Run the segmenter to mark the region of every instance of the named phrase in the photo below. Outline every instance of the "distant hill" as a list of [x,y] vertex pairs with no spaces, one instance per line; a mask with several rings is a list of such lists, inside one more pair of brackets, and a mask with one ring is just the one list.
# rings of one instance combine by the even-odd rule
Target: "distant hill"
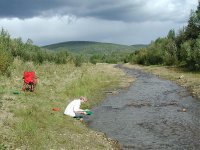
[[74,53],[91,54],[103,53],[106,54],[108,53],[109,54],[113,52],[132,52],[138,49],[139,48],[145,47],[145,45],[135,45],[127,46],[129,45],[124,45],[109,43],[94,42],[90,41],[67,41],[69,42],[65,42],[48,45],[41,47],[43,48],[55,51],[68,51]]
[[133,47],[139,49],[137,48],[141,49],[139,48],[144,48],[148,46],[148,44],[138,44],[134,45],[130,45]]

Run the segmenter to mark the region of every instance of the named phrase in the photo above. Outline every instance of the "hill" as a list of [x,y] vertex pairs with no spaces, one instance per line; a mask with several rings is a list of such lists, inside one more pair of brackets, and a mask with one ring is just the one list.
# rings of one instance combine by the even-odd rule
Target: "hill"
[[133,47],[137,49],[144,48],[148,46],[148,44],[137,44],[135,45],[130,45]]
[[124,45],[109,43],[105,43],[89,41],[67,41],[69,42],[64,42],[48,45],[41,47],[43,48],[56,51],[66,51],[66,50],[73,53],[79,53],[90,54],[103,53],[105,54],[115,52],[131,52],[139,48],[144,47],[145,47],[145,45],[133,46],[135,45],[127,46],[129,45]]

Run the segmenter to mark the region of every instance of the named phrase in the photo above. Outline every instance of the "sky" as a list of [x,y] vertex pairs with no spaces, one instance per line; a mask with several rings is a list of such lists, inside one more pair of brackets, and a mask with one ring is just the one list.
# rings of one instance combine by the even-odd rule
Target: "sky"
[[113,43],[126,45],[143,44],[148,44],[160,37],[166,37],[169,30],[174,29],[176,33],[186,25],[192,10],[196,10],[198,4],[198,0],[0,0],[0,27],[7,31],[11,36],[11,38],[20,38],[25,42],[29,39],[31,39],[35,45],[41,46],[68,41],[91,41]]

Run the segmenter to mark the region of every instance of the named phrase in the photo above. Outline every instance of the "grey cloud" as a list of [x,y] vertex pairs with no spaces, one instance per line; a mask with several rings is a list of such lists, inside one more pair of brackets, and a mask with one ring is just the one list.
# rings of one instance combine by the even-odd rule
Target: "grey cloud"
[[1,0],[0,3],[0,17],[3,18],[21,18],[19,19],[31,18],[33,17],[42,15],[43,12],[50,10],[59,10],[59,8],[61,8],[67,3],[63,0],[13,0],[15,1],[7,0]]
[[143,0],[124,0],[126,1],[118,0],[58,0],[17,0],[13,1],[9,0],[0,0],[0,17],[3,18],[14,18],[14,17],[22,19],[30,18],[35,17],[51,17],[57,15],[72,15],[77,17],[77,18],[81,17],[85,18],[86,17],[90,17],[97,18],[105,20],[118,20],[126,22],[151,21],[161,20],[166,21],[171,21],[169,20],[180,22],[184,22],[189,14],[192,7],[194,9],[196,4],[192,4],[190,0],[153,0],[149,1]]

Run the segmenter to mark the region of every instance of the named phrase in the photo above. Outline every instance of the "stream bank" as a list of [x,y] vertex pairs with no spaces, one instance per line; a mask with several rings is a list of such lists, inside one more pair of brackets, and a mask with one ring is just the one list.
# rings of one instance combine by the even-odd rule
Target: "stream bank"
[[121,149],[147,149],[168,150],[174,149],[178,150],[187,149],[200,149],[200,103],[194,99],[186,89],[175,84],[170,81],[158,78],[157,76],[143,72],[142,70],[126,68],[122,66],[118,66],[126,72],[127,74],[136,78],[135,82],[126,90],[121,90],[115,95],[110,94],[100,105],[92,110],[95,113],[87,119],[86,122],[90,128],[105,133],[108,137],[116,140],[119,142]]

